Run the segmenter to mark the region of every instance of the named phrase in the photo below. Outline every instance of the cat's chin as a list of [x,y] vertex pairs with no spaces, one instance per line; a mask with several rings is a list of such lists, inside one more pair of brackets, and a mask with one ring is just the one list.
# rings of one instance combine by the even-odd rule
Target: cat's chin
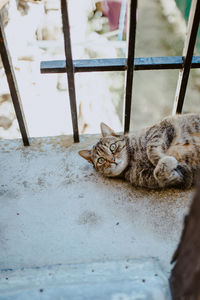
[[120,174],[123,174],[126,169],[128,165],[128,163],[124,164],[126,163],[121,164],[123,163],[119,163],[118,165],[114,165],[116,166],[111,169],[107,170],[107,172],[104,172],[103,175],[107,177],[118,177],[122,175]]

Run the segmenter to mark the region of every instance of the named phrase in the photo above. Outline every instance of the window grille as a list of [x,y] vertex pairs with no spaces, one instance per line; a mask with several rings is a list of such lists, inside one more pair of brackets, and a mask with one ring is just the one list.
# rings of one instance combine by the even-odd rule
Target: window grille
[[[180,69],[172,114],[181,113],[184,101],[189,76],[191,68],[200,68],[200,56],[193,56],[194,49],[200,20],[200,0],[192,0],[187,29],[187,33],[184,45],[182,56],[160,57],[155,57],[135,58],[135,47],[136,27],[137,21],[136,17],[137,7],[137,0],[129,0],[129,21],[128,44],[128,53],[127,58],[95,59],[72,60],[72,55],[67,0],[61,0],[61,5],[63,28],[64,38],[65,60],[47,61],[42,61],[40,67],[41,73],[67,73],[72,121],[74,142],[79,142],[79,136],[77,112],[76,101],[76,92],[74,80],[75,73],[81,72],[126,71],[124,114],[124,133],[128,133],[130,126],[131,109],[133,89],[133,79],[134,71],[147,70],[155,70]],[[14,74],[1,19],[0,20],[0,51],[8,82],[14,106],[24,145],[29,145],[27,129],[16,81]]]

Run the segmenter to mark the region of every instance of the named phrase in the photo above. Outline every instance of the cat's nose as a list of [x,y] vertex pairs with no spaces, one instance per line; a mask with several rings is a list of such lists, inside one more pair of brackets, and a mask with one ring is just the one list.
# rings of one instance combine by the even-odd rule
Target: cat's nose
[[111,156],[107,157],[107,162],[111,163],[115,163],[115,158],[113,157],[109,157]]
[[110,161],[111,163],[115,163],[115,158],[111,158]]

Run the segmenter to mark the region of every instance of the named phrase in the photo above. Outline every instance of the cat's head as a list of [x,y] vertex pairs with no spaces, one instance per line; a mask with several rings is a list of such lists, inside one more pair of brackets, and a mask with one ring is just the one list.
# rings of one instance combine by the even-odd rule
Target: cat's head
[[79,155],[88,161],[88,162],[93,164],[96,170],[105,176],[114,177],[118,176],[125,170],[129,163],[129,155],[127,147],[127,138],[123,135],[119,135],[115,134],[113,130],[110,127],[103,123],[101,123],[101,129],[102,137],[92,149],[93,150],[83,150],[79,151]]

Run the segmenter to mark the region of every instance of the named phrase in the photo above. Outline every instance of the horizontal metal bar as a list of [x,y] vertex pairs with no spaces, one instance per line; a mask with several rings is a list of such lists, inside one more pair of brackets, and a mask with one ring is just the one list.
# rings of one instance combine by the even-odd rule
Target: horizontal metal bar
[[[122,71],[126,69],[125,59],[124,58],[122,58],[117,59],[91,59],[75,60],[73,61],[74,69],[75,72],[81,72],[102,71]],[[57,60],[53,61],[42,61],[40,67],[41,73],[65,73],[66,71],[66,64],[65,60]]]
[[[110,71],[124,71],[127,69],[126,58],[118,58],[112,59],[93,59],[73,60],[74,72],[89,72]],[[169,57],[154,57],[134,58],[134,70],[138,71],[139,70],[151,70],[174,69],[179,69],[183,68],[183,63],[182,56],[173,56]],[[56,60],[54,61],[42,61],[40,67],[41,73],[66,73],[66,65],[65,60]],[[200,68],[200,56],[193,56],[191,68]]]

